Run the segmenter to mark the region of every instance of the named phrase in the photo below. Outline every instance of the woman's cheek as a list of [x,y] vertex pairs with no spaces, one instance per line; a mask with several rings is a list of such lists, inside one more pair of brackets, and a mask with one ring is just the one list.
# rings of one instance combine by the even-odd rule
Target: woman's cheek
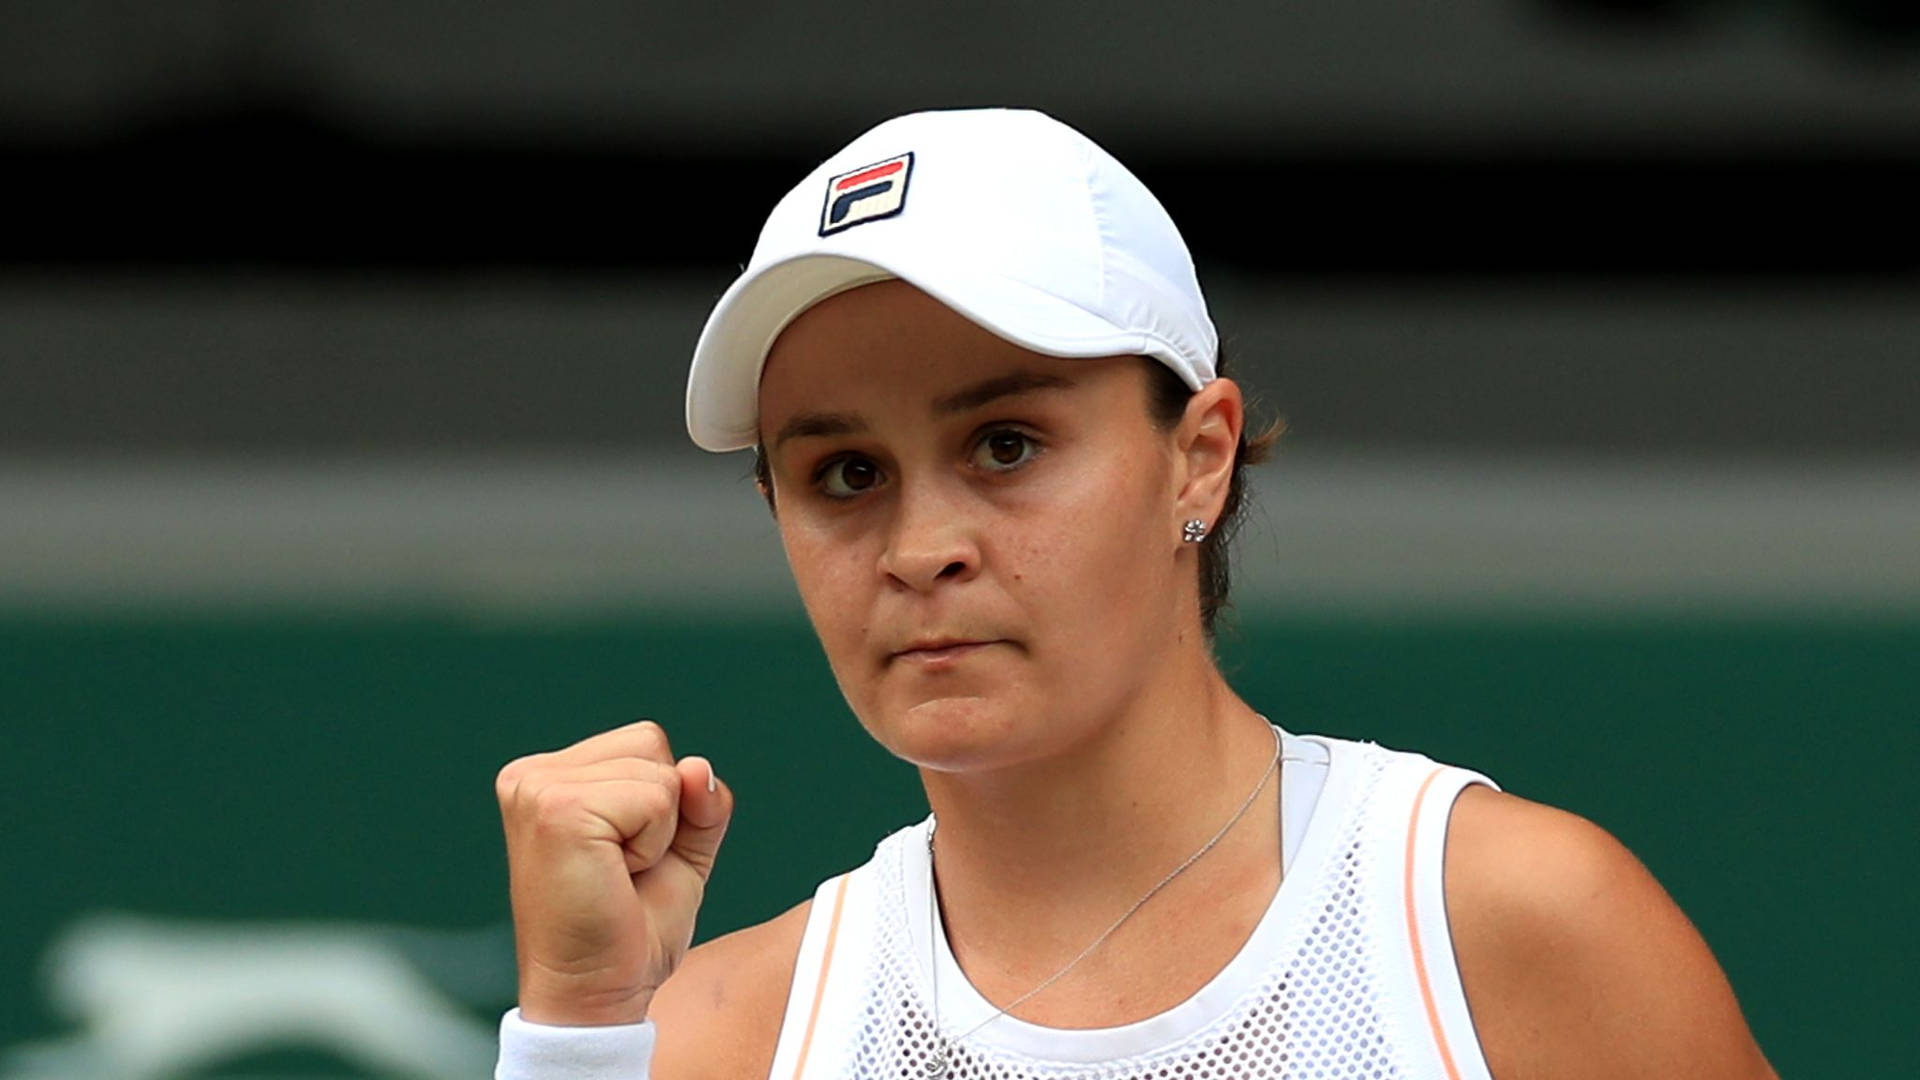
[[844,644],[850,623],[856,627],[865,621],[867,613],[858,606],[862,598],[855,562],[858,554],[819,532],[797,528],[785,530],[784,541],[795,583],[810,619],[829,647]]

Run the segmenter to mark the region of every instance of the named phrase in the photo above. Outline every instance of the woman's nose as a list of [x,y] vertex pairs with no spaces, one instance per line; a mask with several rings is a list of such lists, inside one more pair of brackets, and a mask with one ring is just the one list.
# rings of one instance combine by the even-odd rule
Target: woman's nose
[[979,571],[980,553],[971,523],[954,500],[931,484],[901,485],[888,545],[882,556],[882,571],[907,587],[924,593],[942,582],[958,582],[972,577]]

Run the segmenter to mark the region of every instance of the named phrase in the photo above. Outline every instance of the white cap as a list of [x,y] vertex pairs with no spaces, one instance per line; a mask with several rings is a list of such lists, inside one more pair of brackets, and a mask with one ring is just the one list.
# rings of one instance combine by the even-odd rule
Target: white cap
[[758,383],[767,352],[783,328],[814,303],[856,286],[889,278],[903,279],[989,331],[1034,352],[1060,357],[1151,356],[1166,364],[1195,390],[1214,378],[1217,338],[1186,246],[1164,208],[1132,173],[1081,133],[1038,111],[981,109],[913,113],[880,123],[825,161],[779,202],[763,228],[751,261],[714,307],[694,351],[685,411],[692,441],[711,452],[753,447],[757,440]]

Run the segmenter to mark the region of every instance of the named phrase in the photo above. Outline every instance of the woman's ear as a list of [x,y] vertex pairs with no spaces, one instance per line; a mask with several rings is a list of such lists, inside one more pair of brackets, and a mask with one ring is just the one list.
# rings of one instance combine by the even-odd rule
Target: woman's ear
[[1181,521],[1197,517],[1211,528],[1216,525],[1229,490],[1235,459],[1245,422],[1243,394],[1230,378],[1216,378],[1191,396],[1176,432],[1177,510]]

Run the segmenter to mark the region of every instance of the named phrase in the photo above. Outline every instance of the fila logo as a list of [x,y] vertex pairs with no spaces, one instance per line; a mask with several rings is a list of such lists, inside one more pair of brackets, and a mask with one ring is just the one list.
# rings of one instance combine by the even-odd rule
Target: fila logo
[[819,232],[823,237],[859,224],[899,214],[903,208],[915,156],[910,152],[833,177],[829,180]]

